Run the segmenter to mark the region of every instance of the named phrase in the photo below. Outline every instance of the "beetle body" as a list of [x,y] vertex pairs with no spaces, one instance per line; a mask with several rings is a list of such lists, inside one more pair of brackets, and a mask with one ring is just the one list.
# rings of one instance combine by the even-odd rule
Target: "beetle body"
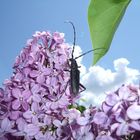
[[[75,96],[80,92],[84,91],[86,89],[80,82],[80,72],[78,68],[79,68],[78,63],[77,65],[76,59],[79,59],[77,58],[84,56],[82,55],[86,55],[86,54],[99,49],[104,49],[102,48],[98,48],[90,50],[82,54],[77,57],[74,58],[74,54],[73,56],[74,53],[76,38],[75,26],[74,25],[71,21],[67,21],[68,24],[69,22],[72,26],[74,31],[74,39],[72,51],[72,56],[70,60],[71,64],[70,65],[71,70],[70,68],[70,81],[71,91],[74,96]],[[81,91],[78,90],[82,89],[81,90]]]
[[77,95],[79,92],[80,78],[80,71],[78,70],[78,66],[76,60],[74,59],[70,59],[71,63],[70,78],[71,92],[75,95]]

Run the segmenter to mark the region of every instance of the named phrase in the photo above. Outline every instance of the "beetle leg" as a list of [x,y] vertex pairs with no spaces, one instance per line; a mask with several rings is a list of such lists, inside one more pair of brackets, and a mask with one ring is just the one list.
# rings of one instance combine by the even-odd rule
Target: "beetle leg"
[[69,83],[69,80],[66,85],[64,90],[62,91],[60,96],[54,101],[52,102],[55,102],[59,100],[65,93],[66,90]]
[[80,82],[79,86],[80,85],[81,88],[82,86],[82,91],[81,89],[80,93],[86,90],[86,86],[85,88]]
[[78,68],[81,68],[81,66],[78,66]]
[[64,69],[64,71],[66,71],[70,72],[70,70]]

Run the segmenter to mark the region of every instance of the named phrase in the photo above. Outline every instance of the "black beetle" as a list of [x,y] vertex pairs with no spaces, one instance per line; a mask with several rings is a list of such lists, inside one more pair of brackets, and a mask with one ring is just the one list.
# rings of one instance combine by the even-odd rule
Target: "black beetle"
[[[74,58],[74,53],[76,38],[76,33],[74,24],[70,21],[66,21],[66,22],[71,24],[73,28],[74,32],[74,39],[72,51],[72,57],[70,59],[71,64],[70,65],[71,70],[70,71],[70,81],[71,91],[74,96],[76,96],[78,93],[83,91],[87,89],[80,83],[80,72],[78,68],[79,68],[78,63],[77,65],[76,59],[84,55],[86,55],[86,54],[99,49],[103,49],[104,48],[99,48],[90,50],[84,53],[79,56]],[[82,90],[80,92],[79,90],[81,86]]]

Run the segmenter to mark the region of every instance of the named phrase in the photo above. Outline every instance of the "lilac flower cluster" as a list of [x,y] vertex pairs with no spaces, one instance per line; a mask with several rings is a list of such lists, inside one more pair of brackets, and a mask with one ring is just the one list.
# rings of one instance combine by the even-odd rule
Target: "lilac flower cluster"
[[[123,140],[121,139],[132,140],[140,140],[140,91],[139,87],[132,85],[127,85],[129,86],[122,85],[122,87],[121,87],[116,91],[107,95],[106,99],[102,104],[102,108],[100,113],[102,113],[102,121],[101,125],[106,133],[108,133],[114,138],[117,140]],[[99,120],[98,119],[97,117],[97,123]]]
[[56,32],[52,34],[48,32],[36,32],[32,39],[28,40],[26,46],[21,53],[16,59],[16,61],[13,67],[14,71],[13,75],[10,79],[5,81],[4,85],[4,89],[0,88],[0,140],[131,140],[139,140],[140,136],[140,90],[134,86],[121,86],[118,90],[107,95],[106,99],[100,108],[93,107],[85,108],[83,106],[79,106],[75,101],[80,96],[73,96],[70,85],[70,75],[69,71],[70,69],[69,60],[71,57],[71,47],[64,42],[64,34]]
[[69,82],[70,78],[70,74],[68,70],[70,69],[68,60],[71,56],[71,49],[69,45],[64,42],[64,34],[56,32],[52,34],[48,32],[36,32],[32,39],[28,40],[26,47],[22,50],[21,54],[17,57],[14,66],[14,73],[10,80],[6,80],[4,84],[5,90],[1,89],[0,93],[1,99],[1,115],[1,122],[0,137],[8,135],[9,133],[14,136],[23,136],[27,139],[31,139],[35,138],[40,140],[42,138],[56,139],[57,135],[55,132],[56,126],[52,123],[56,120],[61,122],[63,119],[62,112],[77,98],[71,95],[70,87]]

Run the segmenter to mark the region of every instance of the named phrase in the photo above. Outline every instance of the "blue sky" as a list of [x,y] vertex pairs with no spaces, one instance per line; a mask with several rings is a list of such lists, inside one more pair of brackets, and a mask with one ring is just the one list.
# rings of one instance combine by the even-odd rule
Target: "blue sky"
[[[15,60],[15,57],[19,54],[21,50],[25,45],[27,39],[30,38],[35,31],[42,31],[44,30],[65,32],[66,42],[71,43],[73,42],[73,30],[69,25],[64,23],[65,20],[71,20],[75,24],[77,36],[76,38],[77,42],[75,43],[82,47],[83,52],[92,49],[87,20],[87,11],[89,0],[69,0],[71,1],[61,0],[58,1],[54,0],[22,0],[24,1],[14,0],[11,1],[7,0],[0,0],[0,33],[1,31],[0,38],[0,86],[4,80],[12,75],[12,66]],[[113,60],[123,57],[127,58],[130,62],[130,67],[138,69],[140,68],[140,53],[139,55],[140,49],[140,17],[139,13],[140,5],[140,0],[132,0],[120,25],[116,33],[112,43],[111,48],[107,54],[98,64],[105,68],[109,68],[113,70]],[[88,54],[87,56],[84,56],[83,60],[84,66],[85,64],[87,68],[92,62],[92,54]]]

